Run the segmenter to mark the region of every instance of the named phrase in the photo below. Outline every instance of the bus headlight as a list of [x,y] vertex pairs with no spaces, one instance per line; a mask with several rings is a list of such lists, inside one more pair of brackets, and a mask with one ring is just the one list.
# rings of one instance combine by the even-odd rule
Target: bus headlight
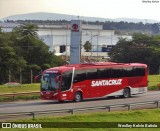
[[55,96],[59,93],[54,93],[53,96]]
[[66,95],[66,94],[62,94],[63,97],[68,95]]

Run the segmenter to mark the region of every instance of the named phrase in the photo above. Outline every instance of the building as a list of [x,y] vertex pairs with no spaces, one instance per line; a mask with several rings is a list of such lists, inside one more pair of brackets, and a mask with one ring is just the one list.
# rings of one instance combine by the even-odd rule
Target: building
[[[119,36],[115,35],[114,30],[103,30],[103,29],[102,25],[94,25],[84,24],[86,25],[82,25],[82,36],[81,43],[82,47],[81,48],[82,56],[85,55],[87,56],[85,57],[89,57],[94,54],[94,56],[97,55],[97,57],[102,57],[100,56],[107,57],[107,53],[112,46],[116,45],[116,44],[118,41],[119,37],[125,37],[129,39],[133,38],[130,36]],[[54,51],[56,55],[64,55],[69,56],[70,48],[70,39],[71,37],[70,24],[62,25],[43,25],[39,24],[38,27],[39,27],[38,32],[39,38],[43,40],[45,44],[46,44],[51,48],[49,49],[52,53]],[[0,27],[1,27],[3,31],[8,32],[12,31],[13,28],[20,25],[21,24],[15,23],[2,23],[4,22],[0,23]],[[92,46],[92,50],[89,52],[93,52],[91,53],[84,53],[85,51],[83,47],[83,46],[87,40],[88,41],[91,42]]]

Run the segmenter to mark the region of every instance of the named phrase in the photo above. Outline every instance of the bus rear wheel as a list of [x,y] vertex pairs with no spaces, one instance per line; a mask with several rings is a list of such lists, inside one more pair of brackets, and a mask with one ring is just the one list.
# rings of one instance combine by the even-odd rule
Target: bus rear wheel
[[77,102],[83,101],[82,100],[82,96],[81,92],[76,92],[74,97],[74,101]]
[[130,89],[129,88],[125,88],[123,92],[123,97],[125,98],[129,98],[130,96]]

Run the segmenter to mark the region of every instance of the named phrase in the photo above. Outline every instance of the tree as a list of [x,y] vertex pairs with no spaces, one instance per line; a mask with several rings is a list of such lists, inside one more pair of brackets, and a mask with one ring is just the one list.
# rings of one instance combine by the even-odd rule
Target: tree
[[10,39],[11,33],[7,33],[3,32],[1,33],[0,34],[0,70],[1,74],[0,75],[1,83],[5,83],[8,82],[9,72],[11,72],[12,77],[11,77],[15,82],[16,78],[15,75],[16,77],[17,72],[19,72],[19,70],[24,68],[26,66],[26,62],[23,58],[23,57],[17,55],[16,51],[13,45],[14,42]]
[[152,26],[152,33],[154,34],[158,34],[160,30],[159,28],[160,28],[159,25],[160,27],[160,24],[156,23],[155,22]]
[[[33,75],[37,75],[40,71],[45,69],[48,67],[59,66],[63,64],[64,64],[64,62],[61,58],[54,55],[54,53],[50,52],[49,51],[49,46],[47,45],[41,40],[37,37],[37,29],[38,29],[36,25],[28,24],[30,25],[26,24],[15,28],[13,33],[12,34],[19,38],[14,40],[16,45],[17,46],[16,51],[19,56],[23,56],[27,63],[27,68],[23,71],[26,72],[30,72],[31,69],[33,71]],[[27,76],[31,76],[30,75],[26,73],[25,76],[27,78],[26,81],[30,81],[30,78]],[[43,66],[46,65],[48,66]]]
[[23,46],[23,52],[27,53],[26,54],[25,56],[27,56],[29,52],[30,47],[33,46],[34,46],[33,41],[37,39],[38,39],[38,33],[37,35],[38,27],[38,26],[34,24],[23,24],[18,27],[16,27],[13,29],[13,33],[14,31],[17,35],[18,40],[19,38],[19,42],[20,46]]
[[23,24],[18,27],[15,27],[14,30],[16,32],[23,38],[25,39],[25,38],[29,39],[27,38],[37,38],[38,36],[37,32],[38,30],[38,26],[34,24]]
[[86,41],[86,42],[83,46],[87,53],[88,52],[92,49],[92,44],[88,41]]
[[0,33],[2,33],[2,28],[0,26]]
[[150,73],[158,73],[158,69],[160,64],[159,55],[160,57],[160,39],[159,41],[160,36],[150,36],[143,34],[137,33],[139,34],[134,34],[132,40],[122,39],[124,38],[119,39],[119,40],[116,46],[112,48],[110,52],[109,51],[109,55],[112,60],[112,61],[119,62],[130,63],[134,62],[138,62],[147,64],[150,68]]
[[42,41],[37,37],[37,33],[35,32],[37,28],[36,26],[28,25],[21,25],[23,26],[17,27],[11,32],[10,33],[0,32],[0,81],[1,79],[0,84],[8,82],[8,79],[11,74],[11,80],[19,82],[20,81],[21,83],[20,77],[22,78],[23,75],[23,83],[29,83],[31,80],[31,69],[32,71],[33,76],[34,76],[38,75],[41,71],[46,69],[50,67],[59,66],[64,64],[64,61],[59,57],[54,55],[54,53],[50,52],[49,51],[49,46],[48,46]]

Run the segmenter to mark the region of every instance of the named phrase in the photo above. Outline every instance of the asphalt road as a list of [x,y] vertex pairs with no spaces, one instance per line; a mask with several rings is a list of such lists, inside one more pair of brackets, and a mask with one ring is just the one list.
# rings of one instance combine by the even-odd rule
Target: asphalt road
[[126,99],[122,98],[116,98],[110,99],[112,98],[101,99],[87,100],[80,102],[77,103],[73,102],[69,102],[59,103],[55,101],[41,100],[30,101],[26,101],[12,102],[0,103],[0,114],[7,113],[24,112],[44,111],[49,110],[53,110],[68,109],[79,108],[97,106],[104,106],[118,104],[123,104],[139,102],[149,101],[156,100],[160,100],[160,91],[151,91],[145,94],[136,95]]

